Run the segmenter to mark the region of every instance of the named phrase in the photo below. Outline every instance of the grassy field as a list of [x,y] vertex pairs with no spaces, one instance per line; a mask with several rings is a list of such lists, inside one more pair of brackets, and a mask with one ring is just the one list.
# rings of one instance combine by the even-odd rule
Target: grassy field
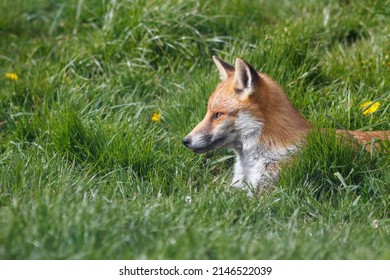
[[[221,151],[197,156],[181,145],[181,140],[204,115],[207,98],[218,82],[217,71],[211,60],[213,53],[232,63],[237,56],[243,57],[260,71],[267,73],[283,86],[295,106],[317,127],[340,128],[359,130],[390,130],[390,6],[387,1],[260,1],[100,0],[57,1],[51,0],[1,0],[0,5],[0,259],[390,259],[390,163],[389,142],[382,143],[382,151],[369,153],[351,148],[330,133],[326,135],[314,131],[310,136],[308,146],[290,167],[284,170],[276,191],[249,200],[244,192],[229,188],[234,157],[232,151]],[[360,105],[367,101],[378,101],[381,105],[375,113],[364,115]],[[162,116],[157,123],[151,119],[156,112]]]

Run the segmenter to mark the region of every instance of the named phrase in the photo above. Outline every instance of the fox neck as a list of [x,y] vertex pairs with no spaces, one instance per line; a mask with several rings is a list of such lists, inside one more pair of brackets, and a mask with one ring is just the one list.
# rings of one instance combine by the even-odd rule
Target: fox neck
[[272,80],[268,77],[261,74],[262,82],[260,86],[260,91],[266,94],[261,95],[261,99],[258,104],[259,109],[262,113],[262,121],[263,123],[259,140],[260,144],[269,149],[279,149],[285,147],[290,147],[293,145],[299,145],[303,143],[308,132],[309,126],[308,122],[293,106],[281,88]]

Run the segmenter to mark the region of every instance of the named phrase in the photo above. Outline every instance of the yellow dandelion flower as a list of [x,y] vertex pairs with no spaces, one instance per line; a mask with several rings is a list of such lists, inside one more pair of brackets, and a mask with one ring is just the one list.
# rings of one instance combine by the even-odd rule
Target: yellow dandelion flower
[[159,122],[161,119],[161,114],[159,113],[154,113],[151,119],[152,119],[153,122]]
[[361,113],[364,115],[368,115],[373,113],[377,111],[381,104],[380,102],[376,102],[368,101],[366,102],[365,102],[360,105],[360,109],[365,110]]
[[6,78],[7,78],[11,80],[18,80],[19,78],[17,74],[15,73],[7,73],[5,74]]

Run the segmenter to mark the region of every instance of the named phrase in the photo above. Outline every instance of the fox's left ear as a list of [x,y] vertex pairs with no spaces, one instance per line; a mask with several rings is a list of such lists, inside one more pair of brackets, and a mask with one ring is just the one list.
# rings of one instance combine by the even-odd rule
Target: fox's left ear
[[223,81],[227,79],[230,74],[234,72],[235,68],[233,66],[222,60],[218,57],[214,55],[213,57],[212,55],[213,60],[219,71],[220,77],[221,80]]
[[255,91],[255,87],[258,82],[260,78],[256,70],[241,58],[237,58],[236,60],[235,67],[234,82],[235,80],[235,88],[239,93],[242,97],[246,97],[250,95]]

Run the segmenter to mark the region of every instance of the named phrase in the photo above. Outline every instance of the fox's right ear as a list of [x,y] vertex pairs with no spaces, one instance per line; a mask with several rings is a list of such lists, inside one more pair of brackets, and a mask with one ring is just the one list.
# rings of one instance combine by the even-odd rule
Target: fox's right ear
[[231,65],[214,55],[212,58],[218,69],[219,70],[220,78],[223,81],[227,79],[229,75],[230,74],[234,72],[235,68]]
[[242,98],[246,96],[246,97],[252,94],[259,79],[259,76],[255,69],[242,59],[237,57],[235,65],[235,73],[234,78],[236,89],[240,94]]

